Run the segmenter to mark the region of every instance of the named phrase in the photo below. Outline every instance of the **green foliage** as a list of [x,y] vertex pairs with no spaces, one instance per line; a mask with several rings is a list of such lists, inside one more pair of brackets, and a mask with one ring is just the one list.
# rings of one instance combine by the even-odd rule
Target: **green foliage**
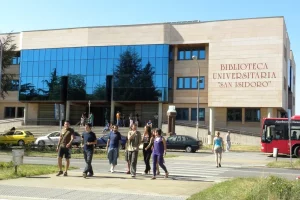
[[2,61],[2,75],[0,91],[0,97],[4,99],[6,94],[8,94],[8,90],[9,90],[11,86],[11,82],[13,79],[14,75],[12,74],[7,74],[6,71],[10,66],[14,57],[16,56],[16,48],[17,48],[16,44],[12,43],[14,42],[14,37],[10,32],[3,41],[2,39],[3,48]]
[[290,181],[286,179],[273,176],[263,178],[237,178],[217,184],[203,191],[193,195],[189,200],[203,199],[210,200],[217,200],[221,199],[224,200],[263,200],[267,199],[274,200],[293,200],[300,199],[300,182],[294,181]]

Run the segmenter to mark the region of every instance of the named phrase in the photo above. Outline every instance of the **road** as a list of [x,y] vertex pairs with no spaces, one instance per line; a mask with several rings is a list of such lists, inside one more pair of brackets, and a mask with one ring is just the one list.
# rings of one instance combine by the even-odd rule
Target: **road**
[[[171,177],[167,180],[163,180],[164,173],[155,180],[156,187],[151,190],[148,189],[153,187],[153,182],[150,181],[151,175],[144,176],[140,174],[144,171],[144,163],[140,161],[138,163],[136,180],[132,180],[130,176],[125,174],[126,168],[125,162],[120,159],[115,173],[109,173],[110,167],[107,160],[94,159],[93,164],[95,177],[90,179],[90,183],[83,181],[80,177],[85,164],[83,159],[71,159],[71,165],[80,168],[69,172],[69,182],[74,185],[66,187],[62,181],[66,177],[55,177],[54,175],[44,176],[39,179],[20,179],[4,181],[0,181],[0,199],[21,199],[21,197],[48,199],[67,199],[71,198],[69,194],[76,194],[76,198],[81,199],[84,197],[79,192],[83,190],[88,190],[91,198],[85,197],[85,199],[98,199],[104,195],[108,199],[148,199],[152,199],[155,197],[156,200],[165,199],[185,199],[192,194],[213,184],[236,177],[264,177],[270,175],[275,175],[284,177],[293,180],[299,175],[298,171],[287,169],[272,169],[264,167],[268,162],[275,160],[260,153],[236,153],[234,152],[224,153],[221,168],[215,168],[214,155],[210,153],[197,153],[191,154],[180,152],[170,152],[170,154],[176,154],[180,157],[170,158],[166,158],[166,165]],[[24,163],[33,164],[56,164],[57,160],[54,158],[30,157],[24,157]],[[5,155],[0,155],[0,161],[10,161],[12,157]],[[279,158],[279,160],[289,160],[285,158]],[[46,189],[51,188],[52,193]],[[134,189],[128,186],[133,185]],[[52,192],[56,192],[56,197]],[[19,188],[22,192],[15,189]]]

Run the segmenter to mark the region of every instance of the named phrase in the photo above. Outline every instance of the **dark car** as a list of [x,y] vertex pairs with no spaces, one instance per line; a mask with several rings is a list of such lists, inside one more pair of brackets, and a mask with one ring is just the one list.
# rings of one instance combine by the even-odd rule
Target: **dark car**
[[[104,136],[97,138],[97,143],[96,147],[102,148],[106,148],[107,144],[107,141],[109,137],[109,134],[105,134]],[[125,149],[125,145],[126,143],[127,137],[126,137],[122,135],[121,136],[121,145],[122,149]]]
[[175,135],[167,138],[166,145],[167,143],[167,149],[180,150],[184,150],[187,152],[195,152],[200,149],[202,145],[202,141],[197,140],[194,138],[190,136],[180,135]]

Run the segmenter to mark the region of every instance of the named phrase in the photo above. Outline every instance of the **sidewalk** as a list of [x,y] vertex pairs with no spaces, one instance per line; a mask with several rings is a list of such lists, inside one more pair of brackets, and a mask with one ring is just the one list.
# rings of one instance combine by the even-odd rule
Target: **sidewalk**
[[208,182],[174,181],[170,179],[159,178],[155,180],[150,180],[150,176],[138,176],[134,179],[125,174],[115,174],[103,173],[91,178],[84,179],[81,172],[70,171],[68,177],[57,177],[53,174],[28,178],[24,178],[0,181],[0,198],[11,197],[47,198],[48,199],[96,199],[151,199],[160,200],[164,199],[177,200],[182,200],[187,198],[193,194],[198,192],[211,186],[214,183]]

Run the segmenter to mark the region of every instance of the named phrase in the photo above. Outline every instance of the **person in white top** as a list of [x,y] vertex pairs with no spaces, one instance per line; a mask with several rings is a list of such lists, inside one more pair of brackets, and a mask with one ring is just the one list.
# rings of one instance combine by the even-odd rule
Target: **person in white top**
[[226,152],[230,152],[229,151],[231,147],[231,143],[230,132],[229,130],[226,136]]

